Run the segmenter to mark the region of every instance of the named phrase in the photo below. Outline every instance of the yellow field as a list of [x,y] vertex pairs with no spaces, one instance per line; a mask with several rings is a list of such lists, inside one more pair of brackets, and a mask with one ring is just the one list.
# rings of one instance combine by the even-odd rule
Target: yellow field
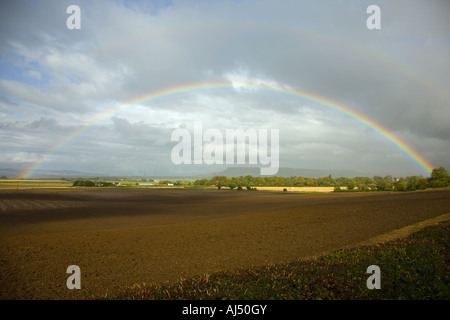
[[19,180],[9,179],[7,180],[0,180],[0,189],[19,189],[42,188],[66,188],[72,186],[72,182],[68,181],[56,180]]

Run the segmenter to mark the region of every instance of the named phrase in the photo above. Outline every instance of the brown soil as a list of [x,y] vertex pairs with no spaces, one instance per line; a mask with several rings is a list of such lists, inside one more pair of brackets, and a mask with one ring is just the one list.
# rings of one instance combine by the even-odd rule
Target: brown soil
[[[446,190],[408,193],[336,193],[310,194],[215,190],[151,189],[87,189],[34,190],[0,190],[0,299],[90,299],[113,294],[119,287],[142,283],[173,281],[183,277],[220,270],[279,262],[316,255],[323,252],[354,245],[383,234],[450,212],[450,191]],[[81,270],[81,290],[70,290],[66,288],[67,268],[71,265],[78,265]]]

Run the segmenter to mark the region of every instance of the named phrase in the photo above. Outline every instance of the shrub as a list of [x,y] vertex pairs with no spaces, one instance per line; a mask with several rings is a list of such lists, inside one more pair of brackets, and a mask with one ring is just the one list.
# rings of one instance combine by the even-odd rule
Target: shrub
[[95,185],[95,183],[89,180],[76,180],[73,182],[73,186],[79,186],[90,187],[94,187]]

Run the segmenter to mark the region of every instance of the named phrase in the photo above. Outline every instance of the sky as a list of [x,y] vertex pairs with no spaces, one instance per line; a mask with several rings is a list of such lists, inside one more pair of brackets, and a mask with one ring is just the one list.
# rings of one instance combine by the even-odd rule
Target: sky
[[[405,176],[429,174],[417,160],[434,168],[450,166],[450,1],[313,0],[301,1],[250,0],[136,1],[18,0],[0,2],[0,168],[15,168],[31,178],[36,170],[71,170],[109,175],[166,176],[199,175],[241,165],[236,162],[194,163],[175,163],[172,153],[181,140],[173,140],[173,133],[180,129],[191,134],[192,155],[195,145],[233,148],[237,145],[225,140],[227,130],[279,132],[278,139],[269,139],[268,150],[274,151],[272,144],[279,143],[279,167],[330,170],[353,170],[365,175],[371,174]],[[362,116],[415,153],[416,159],[365,122],[359,121],[342,110]],[[375,17],[367,9],[371,4],[380,7],[379,29],[369,29],[367,21]],[[195,123],[202,125],[200,140],[194,138]],[[201,136],[209,129],[218,134],[209,140]],[[79,6],[79,17],[66,9],[71,5]],[[79,21],[79,29],[67,27]],[[268,167],[258,159],[256,167]],[[258,145],[248,142],[248,151]]]

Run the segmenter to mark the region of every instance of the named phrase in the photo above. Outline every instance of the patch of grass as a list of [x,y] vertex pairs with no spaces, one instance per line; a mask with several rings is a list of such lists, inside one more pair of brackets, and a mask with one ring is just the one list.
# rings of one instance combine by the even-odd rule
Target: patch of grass
[[[406,299],[411,300],[450,299],[449,280],[450,271],[448,254],[450,222],[443,222],[438,225],[427,227],[405,238],[379,245],[364,246],[358,248],[338,250],[314,259],[294,261],[282,264],[273,264],[260,267],[245,268],[232,271],[212,273],[186,279],[180,279],[178,282],[166,285],[158,284],[143,284],[130,287],[108,299],[147,299],[164,300],[168,299],[211,300],[229,299],[234,300],[278,300],[287,299],[300,300],[337,299],[367,300],[376,299]],[[381,289],[368,290],[366,282],[369,275],[366,271],[369,265],[378,265],[381,271]]]

